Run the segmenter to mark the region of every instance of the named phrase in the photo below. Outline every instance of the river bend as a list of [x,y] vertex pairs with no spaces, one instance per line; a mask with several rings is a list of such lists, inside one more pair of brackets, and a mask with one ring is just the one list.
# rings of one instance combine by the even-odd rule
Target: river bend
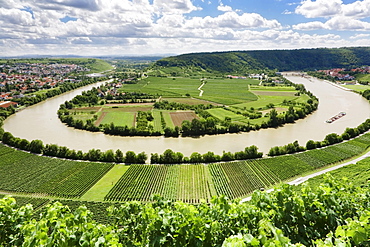
[[[205,153],[211,151],[219,155],[224,151],[234,152],[243,150],[247,146],[255,145],[266,154],[271,147],[285,145],[296,140],[303,146],[310,139],[317,141],[323,140],[327,134],[334,132],[340,134],[348,127],[355,127],[369,118],[370,103],[359,95],[342,89],[322,80],[311,78],[312,79],[290,75],[285,77],[295,83],[304,84],[306,88],[319,98],[319,106],[317,111],[303,119],[299,120],[294,124],[287,124],[276,129],[264,129],[247,133],[218,135],[196,138],[132,137],[109,136],[102,133],[94,133],[67,127],[59,120],[57,114],[60,104],[89,89],[99,84],[90,85],[55,97],[20,111],[6,119],[4,123],[4,130],[11,132],[14,136],[26,139],[30,141],[36,139],[42,140],[46,144],[55,144],[86,152],[91,149],[99,149],[103,151],[120,149],[124,152],[129,151],[151,153],[162,153],[167,149],[171,149],[176,152],[181,152],[187,157],[193,152]],[[330,124],[324,121],[344,110],[348,114]]]

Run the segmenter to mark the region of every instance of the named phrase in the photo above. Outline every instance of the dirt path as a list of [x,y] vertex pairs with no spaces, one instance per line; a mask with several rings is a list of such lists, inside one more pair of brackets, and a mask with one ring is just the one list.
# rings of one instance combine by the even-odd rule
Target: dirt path
[[203,95],[204,91],[200,89],[205,85],[204,81],[198,88],[199,92],[200,90],[199,97],[201,97]]

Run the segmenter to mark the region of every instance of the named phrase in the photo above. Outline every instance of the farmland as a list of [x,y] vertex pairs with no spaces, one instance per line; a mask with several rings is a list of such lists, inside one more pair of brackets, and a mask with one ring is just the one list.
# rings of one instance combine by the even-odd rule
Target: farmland
[[161,195],[165,199],[197,204],[203,201],[209,202],[213,196],[225,195],[230,199],[246,197],[254,191],[263,188],[269,188],[279,183],[293,178],[304,173],[308,173],[320,168],[348,159],[364,152],[370,145],[370,134],[365,134],[355,139],[321,149],[310,150],[306,152],[269,158],[205,164],[179,165],[175,164],[165,165],[116,165],[108,163],[77,162],[39,156],[17,150],[1,145],[0,150],[0,170],[2,174],[0,186],[0,191],[25,196],[33,196],[47,198],[65,198],[80,199],[86,201],[97,201],[118,202],[135,200],[148,202],[153,200],[153,195]]
[[0,190],[10,192],[33,194],[53,197],[76,198],[80,197],[112,168],[114,164],[104,164],[88,162],[79,162],[38,156],[33,154],[18,151],[0,144],[0,170],[2,175],[1,180]]
[[[284,117],[290,108],[290,123],[297,119],[302,118],[317,108],[317,102],[313,97],[309,97],[304,90],[298,90],[287,81],[279,84],[252,79],[205,78],[159,77],[148,77],[131,84],[115,84],[115,82],[108,83],[104,86],[76,97],[62,106],[59,115],[60,119],[69,126],[92,131],[102,131],[107,134],[132,135],[150,135],[180,136],[212,134],[246,131],[253,129],[259,129],[260,125],[268,127],[270,110],[275,109],[279,115],[280,119],[289,119]],[[198,126],[203,125],[212,118],[212,124],[188,131],[186,125],[184,130],[182,125],[185,120],[190,122],[194,119],[200,120]],[[115,127],[131,129],[125,132],[114,130]],[[138,117],[140,112],[145,112],[146,118]],[[301,110],[299,114],[293,111]],[[106,130],[108,124],[110,131]],[[175,127],[180,127],[174,132]]]

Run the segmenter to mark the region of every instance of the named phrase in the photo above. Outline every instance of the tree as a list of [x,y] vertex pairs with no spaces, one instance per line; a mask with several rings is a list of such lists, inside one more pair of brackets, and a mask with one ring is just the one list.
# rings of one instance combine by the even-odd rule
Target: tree
[[278,118],[278,111],[277,113],[276,109],[272,109],[269,114],[269,118],[268,123],[269,121],[269,126],[273,127],[277,127],[279,125]]
[[108,162],[115,162],[115,155],[113,151],[114,150],[107,150],[103,155],[103,156],[102,160]]
[[201,154],[197,152],[193,152],[190,157],[190,163],[198,163],[203,162],[203,159]]
[[117,149],[115,153],[115,162],[118,163],[123,163],[124,161],[124,157],[123,152],[119,149]]
[[136,156],[135,152],[131,151],[127,151],[125,157],[125,163],[131,164],[136,163]]
[[151,156],[150,163],[153,164],[158,164],[159,162],[159,155],[156,153],[152,153]]
[[137,153],[136,159],[136,163],[141,164],[145,164],[148,157],[147,156],[145,153],[146,152],[142,152],[138,154]]
[[40,140],[32,140],[29,145],[29,151],[33,153],[41,154],[43,150],[44,146],[42,141]]

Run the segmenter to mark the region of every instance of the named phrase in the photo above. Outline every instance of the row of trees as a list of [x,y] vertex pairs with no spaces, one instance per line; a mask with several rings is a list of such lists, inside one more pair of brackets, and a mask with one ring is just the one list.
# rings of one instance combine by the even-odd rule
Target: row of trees
[[268,156],[275,156],[294,153],[323,147],[339,143],[345,140],[348,140],[357,136],[369,130],[370,128],[370,119],[368,119],[357,127],[353,128],[347,128],[340,136],[336,133],[331,133],[327,135],[323,141],[317,141],[311,140],[307,141],[305,147],[299,145],[297,141],[288,144],[283,146],[276,146],[271,148],[268,153]]
[[92,161],[109,162],[134,164],[142,164],[146,163],[147,155],[143,152],[137,154],[132,151],[128,151],[124,154],[121,150],[117,149],[116,151],[108,150],[104,152],[98,149],[92,149],[85,153],[80,150],[78,151],[70,149],[64,146],[59,146],[55,144],[46,144],[45,146],[41,140],[32,140],[30,143],[28,140],[15,137],[9,132],[4,132],[1,137],[3,143],[13,147],[18,148],[22,150],[29,151],[36,154],[42,154],[48,156],[70,159],[75,160],[85,160]]
[[159,155],[158,153],[151,154],[150,164],[169,164],[192,163],[207,163],[223,161],[241,160],[250,159],[260,158],[264,155],[262,152],[258,152],[258,148],[253,145],[249,147],[246,147],[244,151],[240,151],[235,153],[228,152],[224,152],[221,156],[217,155],[210,151],[204,154],[203,155],[197,152],[192,153],[190,157],[185,157],[182,153],[173,151],[168,149],[162,154]]

